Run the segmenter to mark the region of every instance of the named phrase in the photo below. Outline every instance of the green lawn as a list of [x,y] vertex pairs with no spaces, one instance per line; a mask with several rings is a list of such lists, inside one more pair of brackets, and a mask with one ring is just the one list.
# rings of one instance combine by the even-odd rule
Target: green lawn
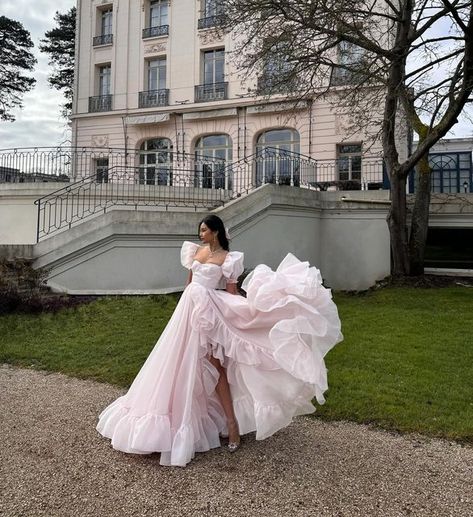
[[[330,385],[326,404],[317,410],[318,418],[374,423],[385,428],[446,437],[473,443],[473,288],[454,287],[439,289],[404,288],[383,289],[358,295],[337,293],[335,297],[341,316],[345,340],[327,355]],[[148,297],[108,298],[54,314],[0,316],[0,362],[61,372],[83,378],[92,378],[125,386],[131,382],[165,325],[177,301],[176,296],[152,296]]]
[[143,363],[164,328],[176,305],[177,296],[126,297],[105,298],[88,304],[54,313],[35,315],[16,315],[0,316],[0,334],[3,338],[0,344],[0,361],[17,365],[61,372],[78,378],[90,378],[123,386],[129,385]]

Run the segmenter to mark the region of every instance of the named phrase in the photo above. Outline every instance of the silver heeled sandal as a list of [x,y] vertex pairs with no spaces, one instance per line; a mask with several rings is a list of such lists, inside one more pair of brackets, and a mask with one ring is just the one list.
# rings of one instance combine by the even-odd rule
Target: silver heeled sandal
[[237,442],[230,442],[229,444],[228,442],[227,448],[230,453],[234,453],[235,452],[240,448],[241,444],[241,442],[235,443]]
[[[235,452],[240,448],[241,444],[241,440],[240,437],[238,442],[229,442],[227,445],[227,449],[230,453],[234,453]],[[235,425],[238,430],[238,434],[239,432],[238,423],[236,420],[235,423],[232,425]]]

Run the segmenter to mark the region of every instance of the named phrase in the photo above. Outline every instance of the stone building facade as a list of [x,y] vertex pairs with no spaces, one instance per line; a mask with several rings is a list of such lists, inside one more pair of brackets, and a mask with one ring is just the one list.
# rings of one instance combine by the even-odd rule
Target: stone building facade
[[[345,118],[333,111],[326,100],[305,100],[295,104],[280,94],[271,97],[248,95],[258,82],[258,76],[242,82],[232,62],[233,34],[222,34],[217,30],[219,22],[219,0],[91,0],[79,0],[75,91],[72,121],[74,146],[124,148],[133,154],[132,165],[147,166],[150,172],[154,163],[166,164],[172,153],[194,157],[204,156],[228,163],[244,159],[267,147],[298,153],[317,160],[339,160],[339,167],[330,169],[325,180],[359,180],[362,154],[380,156],[380,144],[365,133],[347,134]],[[166,183],[170,178],[151,172],[144,181]],[[106,159],[90,165],[99,171],[107,166]]]

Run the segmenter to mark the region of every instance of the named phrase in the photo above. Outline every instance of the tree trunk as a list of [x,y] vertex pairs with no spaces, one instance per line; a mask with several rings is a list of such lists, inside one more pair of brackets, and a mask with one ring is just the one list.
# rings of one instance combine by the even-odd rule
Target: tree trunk
[[404,276],[409,274],[409,261],[408,242],[407,223],[406,200],[406,178],[401,176],[395,171],[391,171],[390,175],[391,187],[391,206],[387,217],[387,221],[390,232],[390,236],[392,260],[392,268],[391,272],[393,276]]
[[417,173],[415,199],[412,215],[411,229],[409,243],[410,275],[424,275],[424,260],[429,218],[429,209],[431,193],[431,172],[427,154],[419,161],[417,168]]

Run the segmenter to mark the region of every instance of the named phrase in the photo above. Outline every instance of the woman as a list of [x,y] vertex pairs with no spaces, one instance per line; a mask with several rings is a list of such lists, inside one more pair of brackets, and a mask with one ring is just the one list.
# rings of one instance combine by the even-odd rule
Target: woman
[[240,445],[240,434],[256,431],[256,439],[263,439],[289,424],[294,416],[314,412],[313,397],[320,403],[324,403],[323,392],[328,388],[324,356],[342,338],[337,310],[329,291],[322,286],[319,271],[289,253],[275,272],[265,265],[259,265],[245,280],[242,287],[247,293],[247,298],[237,295],[236,283],[243,270],[243,253],[230,251],[223,222],[216,215],[209,215],[199,224],[199,236],[203,246],[184,241],[181,252],[181,263],[190,270],[188,284],[169,322],[126,395],[120,397],[101,413],[97,429],[102,435],[111,439],[113,448],[129,453],[144,454],[161,451],[160,464],[184,466],[198,453],[220,446],[220,436],[228,436],[228,450],[233,453]]

